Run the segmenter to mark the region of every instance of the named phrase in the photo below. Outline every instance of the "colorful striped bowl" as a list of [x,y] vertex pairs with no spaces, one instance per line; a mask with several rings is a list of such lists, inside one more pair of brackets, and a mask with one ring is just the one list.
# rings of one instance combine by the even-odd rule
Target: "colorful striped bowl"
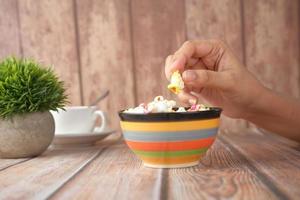
[[143,161],[145,166],[157,168],[171,168],[188,167],[197,165],[206,152],[213,143],[216,137],[218,131],[221,109],[217,108],[212,108],[207,111],[180,113],[161,113],[139,114],[125,113],[122,111],[118,112],[121,119],[121,126],[125,140],[130,149]]

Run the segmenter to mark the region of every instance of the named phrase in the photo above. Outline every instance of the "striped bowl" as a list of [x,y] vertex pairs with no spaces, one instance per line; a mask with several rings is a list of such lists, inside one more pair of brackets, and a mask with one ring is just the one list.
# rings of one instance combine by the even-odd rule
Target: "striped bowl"
[[121,121],[121,126],[125,140],[130,149],[142,160],[145,166],[157,168],[171,168],[188,167],[197,165],[206,152],[213,143],[216,137],[218,131],[221,109],[217,108],[212,108],[209,110],[205,111],[181,113],[161,113],[139,114],[125,113],[121,110],[119,114]]

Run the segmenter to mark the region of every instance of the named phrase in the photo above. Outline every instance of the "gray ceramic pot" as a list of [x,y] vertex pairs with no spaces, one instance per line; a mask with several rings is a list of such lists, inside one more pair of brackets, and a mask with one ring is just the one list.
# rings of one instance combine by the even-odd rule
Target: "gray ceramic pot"
[[5,158],[16,158],[33,157],[39,155],[45,151],[51,143],[54,137],[55,126],[53,117],[49,111],[43,113],[39,112],[13,116],[11,119],[0,119],[0,157]]

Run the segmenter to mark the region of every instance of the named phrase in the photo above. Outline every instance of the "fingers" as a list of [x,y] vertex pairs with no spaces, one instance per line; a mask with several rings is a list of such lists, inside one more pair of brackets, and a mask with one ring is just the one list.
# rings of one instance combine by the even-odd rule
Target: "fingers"
[[185,56],[187,59],[192,57],[201,58],[207,56],[213,49],[215,45],[216,41],[208,40],[197,40],[193,41],[187,41],[174,53],[175,57]]
[[[219,52],[219,51],[215,49],[225,48],[225,46],[221,41],[213,40],[199,40],[195,41],[188,41],[183,44],[175,53],[174,55],[168,57],[166,61],[165,68],[165,73],[167,78],[169,79],[171,75],[174,71],[178,70],[182,72],[187,68],[194,67],[197,63],[197,67],[202,68],[206,68],[208,67],[204,65],[204,62],[200,63],[198,63],[202,58],[204,59],[210,54]],[[214,59],[208,61],[208,63],[213,63],[213,64],[217,61]]]
[[185,83],[186,87],[190,88],[194,88],[197,90],[196,91],[201,89],[205,87],[212,88],[226,89],[230,83],[230,81],[227,77],[227,75],[221,72],[216,72],[209,70],[185,70],[182,76]]
[[199,62],[199,58],[195,58],[191,57],[193,58],[188,59],[186,65],[187,67],[191,67],[195,65]]
[[168,65],[169,67],[172,61],[173,55],[169,55],[166,59],[165,64],[165,74],[168,80],[170,81],[171,72],[169,72]]
[[169,55],[166,59],[165,64],[165,66],[169,66],[171,63],[172,61],[173,63],[173,55]]
[[188,68],[189,69],[207,69],[206,65],[205,65],[201,59],[198,59],[198,60],[195,64]]
[[186,60],[185,57],[181,57],[174,61],[174,56],[172,55],[170,56],[168,56],[166,60],[165,69],[165,74],[168,80],[170,80],[170,78],[173,72],[177,70],[180,70],[178,71],[183,72],[186,64]]
[[186,91],[183,91],[178,94],[178,98],[180,102],[187,106],[196,104],[197,102],[197,97],[193,95]]
[[[207,69],[207,68],[201,59],[192,58],[188,60],[187,59],[185,66],[186,67],[182,70],[178,70],[181,72],[187,69]],[[175,68],[172,67],[174,66],[170,66],[174,59],[174,55],[169,55],[166,60],[165,63],[165,73],[168,80],[170,80],[170,78],[173,72],[177,70],[176,69],[177,64],[175,62]]]
[[178,51],[176,51],[174,55],[168,57],[166,62],[165,69],[165,73],[167,78],[170,79],[171,75],[174,71],[178,70],[182,73],[185,69],[186,64],[191,65],[197,62],[197,60],[195,59],[191,59],[194,51],[196,48],[194,43],[190,42],[185,42],[180,48]]

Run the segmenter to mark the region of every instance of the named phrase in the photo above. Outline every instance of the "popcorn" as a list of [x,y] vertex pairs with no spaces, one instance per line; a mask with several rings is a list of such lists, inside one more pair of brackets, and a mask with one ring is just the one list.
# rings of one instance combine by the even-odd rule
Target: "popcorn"
[[198,111],[203,111],[211,109],[209,107],[202,104],[198,104],[199,108],[198,107]]
[[177,106],[176,105],[176,102],[172,100],[165,100],[162,96],[158,96],[156,97],[155,97],[153,102],[150,102],[147,106],[148,110],[151,112],[173,112],[173,107]]
[[168,85],[168,89],[172,91],[173,93],[178,94],[184,89],[184,83],[180,74],[179,71],[176,71],[172,74],[170,84]]
[[[161,96],[156,96],[153,101],[147,104],[143,103],[139,105],[140,106],[134,108],[130,108],[124,111],[126,113],[145,114],[152,113],[156,113],[175,112],[176,104],[176,102],[172,100],[169,100],[165,99]],[[197,104],[192,106],[187,110],[183,107],[179,107],[176,112],[188,112],[203,111],[211,109],[201,104]]]
[[194,104],[196,105],[192,105],[188,111],[202,111],[209,110],[209,107],[204,106],[206,105],[200,104]]
[[139,106],[135,108],[130,108],[124,111],[124,113],[129,113],[142,114],[146,114],[147,112],[148,111],[144,108]]
[[177,111],[175,112],[187,112],[185,108],[183,107],[179,107]]
[[164,100],[164,97],[162,96],[158,96],[154,98],[154,102],[158,102]]

